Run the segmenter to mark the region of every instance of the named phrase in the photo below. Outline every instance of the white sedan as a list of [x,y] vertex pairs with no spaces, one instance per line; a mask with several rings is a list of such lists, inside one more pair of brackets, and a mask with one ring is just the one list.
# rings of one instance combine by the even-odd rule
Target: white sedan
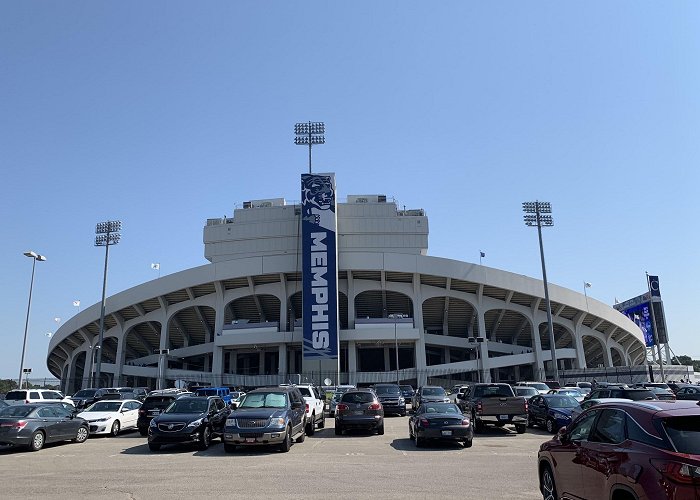
[[137,428],[138,411],[141,406],[141,402],[134,400],[103,400],[95,403],[82,412],[77,415],[88,421],[90,429],[90,435],[97,434],[109,434],[116,437],[122,429]]

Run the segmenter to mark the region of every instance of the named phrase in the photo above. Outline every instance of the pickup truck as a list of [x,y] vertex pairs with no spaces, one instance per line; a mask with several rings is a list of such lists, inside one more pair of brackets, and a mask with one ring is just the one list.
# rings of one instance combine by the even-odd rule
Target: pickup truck
[[463,394],[458,394],[457,403],[464,413],[472,416],[475,432],[483,432],[485,424],[492,424],[502,428],[507,424],[514,425],[517,433],[521,434],[526,432],[528,417],[527,401],[522,397],[515,396],[514,392],[508,384],[490,383],[478,383],[469,386]]
[[314,386],[310,384],[297,384],[295,386],[300,392],[305,402],[306,418],[306,435],[310,436],[314,435],[316,426],[320,429],[325,428],[325,395],[320,395],[318,389]]

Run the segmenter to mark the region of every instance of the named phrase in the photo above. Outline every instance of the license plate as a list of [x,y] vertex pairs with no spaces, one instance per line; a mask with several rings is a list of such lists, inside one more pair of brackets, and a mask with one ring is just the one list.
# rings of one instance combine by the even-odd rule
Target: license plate
[[151,411],[149,414],[152,416],[156,416],[160,414],[160,411],[156,410],[157,411]]
[[247,443],[253,443],[255,442],[255,438],[246,438],[245,441]]
[[450,436],[452,435],[452,431],[450,430],[442,430],[441,432],[442,436]]
[[350,414],[357,415],[361,415],[365,412],[362,410],[355,410]]
[[507,420],[509,419],[509,415],[499,415],[499,419],[502,420]]

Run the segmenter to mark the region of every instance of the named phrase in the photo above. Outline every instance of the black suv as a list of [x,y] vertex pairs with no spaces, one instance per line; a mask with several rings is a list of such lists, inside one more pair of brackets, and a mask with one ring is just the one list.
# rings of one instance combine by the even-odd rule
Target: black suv
[[90,388],[86,389],[82,389],[69,398],[74,402],[76,409],[83,409],[88,407],[94,403],[103,399],[120,399],[121,395],[115,388]]
[[374,390],[378,398],[384,409],[384,414],[396,414],[402,416],[406,416],[406,402],[399,385],[395,384],[375,384]]
[[654,400],[658,399],[654,393],[650,390],[645,388],[632,388],[620,385],[622,386],[611,386],[594,389],[584,397],[585,400],[592,399],[619,398],[626,399],[630,399],[634,401],[649,400]]
[[149,425],[153,418],[161,413],[174,401],[180,396],[179,391],[154,391],[154,393],[148,395],[144,400],[142,405],[139,410],[139,414],[137,422],[137,428],[142,436],[147,436]]
[[306,419],[305,401],[298,388],[289,386],[273,387],[256,389],[247,393],[237,409],[231,413],[226,423],[223,439],[225,452],[234,452],[237,445],[276,445],[282,453],[289,451],[293,438],[298,443],[305,441]]
[[200,450],[206,450],[209,446],[212,439],[218,436],[222,436],[226,420],[231,410],[220,397],[214,396],[203,397],[199,396],[183,396],[171,403],[165,411],[151,420],[148,430],[148,446],[151,451],[158,451],[163,444],[186,443],[195,443]]
[[384,410],[374,391],[370,389],[352,389],[343,394],[336,407],[335,418],[335,435],[341,435],[344,430],[351,429],[363,429],[371,431],[376,430],[379,435],[384,435]]

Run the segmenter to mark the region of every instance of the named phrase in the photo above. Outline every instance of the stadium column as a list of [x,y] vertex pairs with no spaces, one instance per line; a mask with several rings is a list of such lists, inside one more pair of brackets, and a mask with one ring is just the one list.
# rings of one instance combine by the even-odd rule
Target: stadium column
[[417,386],[427,385],[427,372],[425,344],[425,335],[423,319],[422,298],[422,291],[421,286],[420,273],[413,273],[413,306],[414,326],[418,332],[418,339],[415,344],[415,363],[417,375]]
[[544,299],[537,299],[531,309],[531,314],[530,318],[532,326],[532,334],[533,336],[532,340],[534,349],[537,373],[533,376],[534,380],[539,380],[539,378],[545,378],[544,362],[543,357],[543,353],[539,331],[539,323],[537,316],[542,313],[539,310],[539,303]]
[[157,375],[156,389],[162,389],[166,388],[166,374],[168,366],[168,359],[166,354],[163,354],[168,347],[169,343],[169,322],[170,318],[167,309],[167,303],[163,298],[159,297],[161,316],[160,320],[161,324],[161,330],[159,346],[159,351]]
[[349,340],[347,349],[348,371],[348,383],[352,385],[356,385],[357,373],[357,363],[356,344],[354,340]]
[[287,346],[285,342],[281,342],[278,347],[278,374],[282,377],[286,378],[287,374]]
[[584,318],[585,318],[585,313],[581,312],[574,318],[574,340],[576,351],[576,361],[578,369],[584,369],[587,367],[586,363],[584,346],[583,346],[581,326]]
[[117,347],[115,353],[115,366],[113,375],[112,386],[119,386],[126,385],[121,379],[122,377],[124,358],[123,352],[124,322],[119,315],[114,315],[117,330],[114,336],[117,338]]
[[486,336],[485,320],[483,311],[479,308],[477,308],[478,328],[478,336],[484,339],[484,341],[479,343],[479,362],[481,365],[481,382],[491,383],[490,364],[488,349],[488,342]]
[[224,293],[224,288],[220,281],[215,281],[215,288],[216,292],[215,303],[215,318],[213,346],[213,351],[211,371],[213,379],[211,383],[218,386],[223,385],[224,353],[224,347],[216,344],[216,338],[222,335],[225,320]]
[[352,271],[348,269],[347,276],[347,286],[348,308],[347,306],[348,323],[347,328],[352,331],[355,327],[355,300],[354,279],[352,275]]

